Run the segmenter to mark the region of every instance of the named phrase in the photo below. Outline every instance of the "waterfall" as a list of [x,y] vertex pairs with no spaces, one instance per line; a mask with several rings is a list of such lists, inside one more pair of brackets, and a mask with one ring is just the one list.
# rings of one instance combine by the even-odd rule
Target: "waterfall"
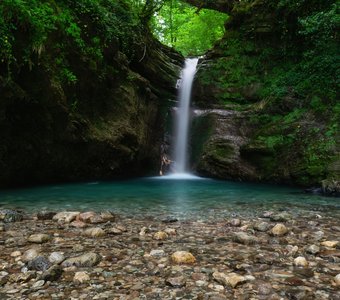
[[174,152],[174,160],[176,165],[175,167],[176,173],[186,173],[187,171],[188,165],[187,161],[188,157],[187,145],[188,146],[189,123],[190,117],[190,105],[191,95],[193,80],[195,75],[198,58],[191,58],[186,60],[184,70],[183,68],[179,86],[179,90],[178,101],[179,105],[176,114]]

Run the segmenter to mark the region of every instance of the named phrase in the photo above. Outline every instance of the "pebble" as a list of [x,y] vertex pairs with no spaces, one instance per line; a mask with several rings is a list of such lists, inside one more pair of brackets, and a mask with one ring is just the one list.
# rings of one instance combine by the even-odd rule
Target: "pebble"
[[334,281],[336,285],[336,286],[340,286],[340,273],[336,275],[334,279]]
[[23,254],[19,251],[15,251],[11,253],[10,256],[15,258],[20,256]]
[[171,255],[171,259],[173,263],[182,264],[192,264],[196,262],[196,258],[189,252],[185,251],[176,251]]
[[160,257],[165,256],[165,254],[164,250],[160,249],[155,249],[157,250],[151,250],[150,255],[151,256],[156,257]]
[[308,267],[309,263],[308,265],[308,262],[305,257],[300,256],[294,259],[294,265],[300,267]]
[[70,223],[75,220],[80,213],[81,212],[60,212],[55,215],[54,214],[53,220],[54,220],[60,223]]
[[272,225],[266,222],[258,222],[260,223],[256,223],[254,226],[254,229],[261,232],[265,232],[269,230],[272,226]]
[[98,237],[102,237],[106,235],[105,231],[101,228],[98,227],[94,228],[89,228],[84,231],[84,235],[88,237],[92,237],[94,238]]
[[166,240],[168,238],[168,234],[166,232],[162,231],[160,231],[156,232],[153,236],[153,239],[156,240]]
[[314,245],[307,246],[309,247],[306,249],[306,252],[314,255],[320,252],[320,247],[316,245],[312,244]]
[[233,239],[235,242],[247,245],[254,244],[258,242],[258,239],[256,237],[246,234],[248,233],[242,232],[237,232],[233,234]]
[[77,283],[83,283],[85,282],[90,281],[90,277],[88,273],[86,272],[76,272],[73,278],[73,281]]
[[91,267],[97,265],[101,260],[101,256],[95,253],[91,252],[79,256],[67,259],[64,261],[63,261],[61,265],[64,267],[69,267],[73,266],[80,267]]
[[230,225],[234,227],[238,227],[241,226],[241,220],[239,219],[232,219],[229,223]]
[[271,230],[272,235],[277,236],[282,236],[286,234],[287,234],[288,230],[286,226],[283,224],[278,223],[278,224],[275,225]]
[[339,241],[323,241],[325,242],[321,242],[321,245],[325,247],[331,248],[335,248],[339,243]]
[[167,278],[166,280],[166,284],[170,285],[171,287],[180,288],[185,286],[186,284],[186,280],[184,276],[178,276],[176,277]]
[[28,241],[32,243],[35,243],[40,244],[48,242],[51,238],[51,236],[47,234],[33,234],[29,236]]
[[237,285],[242,283],[246,281],[246,278],[243,276],[239,275],[235,273],[231,273],[227,274],[221,272],[217,272],[217,271],[213,273],[213,277],[217,282],[222,284],[226,286],[230,286],[234,289]]
[[63,252],[53,252],[49,255],[48,260],[53,264],[58,264],[65,260],[65,257]]
[[27,265],[28,269],[32,270],[41,271],[46,271],[51,265],[51,264],[45,257],[41,256],[37,256],[37,257],[30,261],[29,261]]
[[37,257],[40,253],[40,251],[39,250],[35,248],[31,248],[31,249],[26,250],[23,255],[22,257],[22,261],[27,262],[32,260]]

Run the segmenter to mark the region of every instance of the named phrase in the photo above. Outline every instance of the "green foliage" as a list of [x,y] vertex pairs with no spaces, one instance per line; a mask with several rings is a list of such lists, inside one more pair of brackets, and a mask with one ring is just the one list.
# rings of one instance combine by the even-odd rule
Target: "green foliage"
[[168,0],[162,7],[153,17],[151,24],[154,34],[160,41],[169,46],[173,47],[179,51],[185,56],[192,55],[196,56],[201,55],[213,46],[214,43],[221,38],[224,32],[224,24],[227,18],[227,15],[218,12],[205,9],[198,10],[178,0]]

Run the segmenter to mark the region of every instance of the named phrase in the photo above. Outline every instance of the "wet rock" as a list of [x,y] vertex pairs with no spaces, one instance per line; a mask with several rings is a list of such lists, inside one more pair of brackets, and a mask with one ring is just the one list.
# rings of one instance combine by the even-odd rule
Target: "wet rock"
[[105,211],[100,213],[100,217],[106,222],[110,221],[113,222],[116,220],[116,217],[114,213],[109,211]]
[[74,276],[73,281],[76,283],[82,283],[90,281],[90,277],[88,273],[86,272],[76,272]]
[[32,285],[32,289],[36,289],[41,287],[45,285],[45,281],[43,280],[39,280],[37,281]]
[[56,214],[56,212],[48,211],[41,211],[37,213],[37,219],[40,220],[52,220],[53,218]]
[[313,245],[308,246],[308,248],[306,250],[307,253],[315,255],[316,254],[320,252],[320,247],[316,245],[313,244]]
[[65,258],[65,257],[63,252],[53,252],[49,255],[48,260],[53,264],[59,264],[66,259]]
[[226,286],[230,286],[234,289],[237,285],[242,283],[246,281],[246,280],[244,276],[241,276],[235,273],[231,273],[227,274],[219,272],[214,272],[212,275],[213,277],[217,282],[222,284]]
[[266,222],[258,222],[260,223],[256,223],[254,226],[254,229],[261,232],[265,232],[269,230],[272,226],[272,225]]
[[139,233],[140,236],[145,236],[148,231],[148,228],[146,227],[142,227]]
[[85,223],[91,223],[91,217],[92,219],[95,215],[96,217],[96,213],[91,211],[92,212],[87,212],[81,213],[77,216],[77,220]]
[[102,237],[106,235],[105,231],[102,229],[98,227],[94,228],[91,228],[87,229],[84,231],[84,235],[88,237],[94,237],[92,238],[98,237]]
[[153,239],[158,240],[166,240],[168,238],[168,234],[167,233],[163,231],[158,231],[160,232],[156,232],[153,236]]
[[294,268],[294,274],[296,274],[303,277],[307,278],[311,278],[314,277],[314,271],[311,269],[306,267],[304,268],[296,267],[298,268]]
[[282,236],[288,233],[288,231],[287,227],[283,224],[278,223],[278,224],[275,225],[271,230],[272,235],[277,236]]
[[235,242],[243,244],[248,245],[254,244],[258,242],[258,239],[256,237],[249,235],[244,232],[237,232],[233,234],[233,239]]
[[300,267],[308,267],[309,263],[308,265],[308,262],[305,257],[300,256],[294,259],[294,265]]
[[151,250],[150,255],[151,256],[156,257],[160,257],[165,256],[165,254],[164,250],[158,249],[156,250]]
[[277,214],[274,214],[270,216],[270,220],[274,222],[286,222],[290,220],[291,219],[291,215],[285,212]]
[[19,251],[15,251],[11,253],[10,256],[15,258],[20,256],[23,254]]
[[338,245],[339,241],[323,241],[325,242],[321,242],[321,245],[325,247],[332,248],[334,248]]
[[9,223],[18,222],[23,220],[23,214],[17,211],[13,210],[5,209],[1,209],[0,212],[0,220],[1,220],[5,223]]
[[238,227],[241,226],[241,220],[239,219],[232,219],[229,223],[230,225],[234,227]]
[[171,236],[175,236],[177,233],[176,234],[176,229],[172,228],[167,228],[163,231],[166,233]]
[[184,276],[179,276],[175,277],[171,277],[166,279],[166,284],[172,287],[179,288],[184,287],[186,284],[186,280]]
[[189,252],[185,251],[177,251],[171,255],[171,259],[173,263],[180,264],[192,264],[196,262],[196,258]]
[[116,227],[113,227],[109,229],[106,231],[108,234],[118,235],[120,235],[124,232],[122,230]]
[[81,221],[76,220],[70,223],[71,228],[72,227],[77,228],[84,228],[88,226],[86,223]]
[[40,244],[48,242],[51,238],[51,236],[46,234],[33,234],[29,236],[28,241],[32,243],[35,243]]
[[58,265],[54,265],[51,267],[42,274],[40,278],[45,281],[57,281],[61,276],[63,272],[63,269]]
[[53,217],[53,221],[54,220],[61,223],[70,223],[76,219],[76,217],[81,213],[79,212],[59,212]]
[[30,261],[39,256],[40,252],[38,249],[34,248],[30,249],[27,249],[29,250],[25,251],[22,257],[22,261],[26,262]]
[[51,264],[46,258],[42,256],[39,256],[35,258],[27,263],[27,266],[29,270],[44,271],[46,271],[49,267],[50,269]]
[[257,288],[259,295],[270,295],[272,292],[272,285],[270,283],[262,282],[257,285]]
[[168,216],[167,218],[162,220],[163,223],[173,223],[178,222],[178,219],[174,217]]
[[336,286],[340,286],[340,273],[338,274],[334,277],[334,282]]
[[91,267],[97,265],[101,260],[101,256],[95,253],[91,252],[83,254],[83,255],[67,259],[61,264],[64,267],[69,267],[73,266],[80,267]]

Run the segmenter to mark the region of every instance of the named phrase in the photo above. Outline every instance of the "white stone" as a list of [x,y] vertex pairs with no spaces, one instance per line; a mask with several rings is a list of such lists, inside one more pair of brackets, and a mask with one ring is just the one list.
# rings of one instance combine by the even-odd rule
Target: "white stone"
[[58,264],[65,260],[65,257],[63,252],[53,252],[49,255],[48,259],[50,262],[54,264]]
[[53,218],[53,220],[64,223],[69,223],[76,219],[76,217],[81,213],[79,212],[58,212]]
[[15,251],[11,253],[10,256],[15,258],[20,256],[23,254],[19,251]]
[[76,272],[74,276],[73,281],[78,283],[82,283],[86,282],[90,280],[90,277],[87,272]]
[[300,267],[308,267],[308,262],[305,257],[300,256],[294,259],[294,265]]

